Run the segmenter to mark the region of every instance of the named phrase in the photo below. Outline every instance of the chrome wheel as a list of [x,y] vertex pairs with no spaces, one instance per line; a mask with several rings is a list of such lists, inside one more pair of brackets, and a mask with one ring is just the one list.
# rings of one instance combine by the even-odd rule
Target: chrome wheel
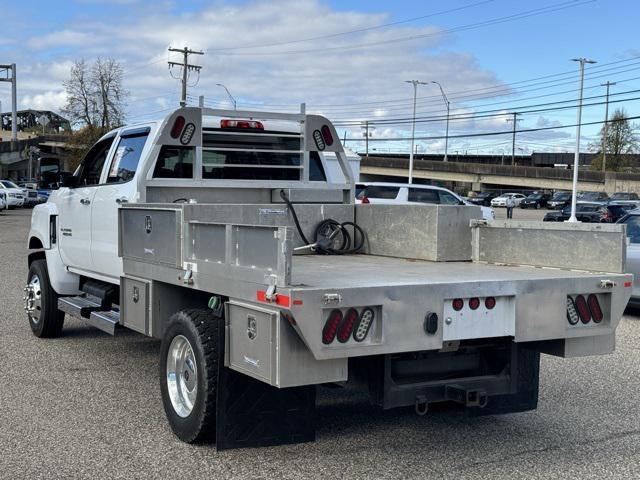
[[25,295],[23,296],[24,304],[24,309],[32,323],[36,324],[40,321],[42,310],[42,292],[40,280],[38,276],[34,274],[30,279],[24,290]]
[[187,338],[182,335],[177,335],[172,341],[168,350],[167,357],[166,378],[169,396],[174,410],[182,418],[188,417],[193,409],[197,395],[197,364],[192,347]]

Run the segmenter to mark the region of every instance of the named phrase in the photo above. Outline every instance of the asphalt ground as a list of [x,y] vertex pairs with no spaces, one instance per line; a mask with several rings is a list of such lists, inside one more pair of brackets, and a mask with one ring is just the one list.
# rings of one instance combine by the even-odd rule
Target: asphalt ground
[[25,244],[30,211],[19,210],[0,213],[0,479],[108,478],[259,479],[291,478],[346,479],[420,478],[455,479],[502,478],[514,479],[551,478],[573,479],[640,478],[640,396],[637,389],[640,376],[640,318],[629,313],[618,326],[617,351],[610,356],[569,359],[542,356],[539,409],[534,412],[492,417],[468,418],[463,411],[440,409],[421,418],[411,408],[383,412],[360,397],[322,391],[319,397],[317,442],[299,445],[218,452],[211,446],[192,446],[180,442],[169,430],[161,403],[158,375],[159,342],[128,331],[113,338],[72,318],[67,318],[63,337],[44,341],[33,337],[22,309],[22,288],[27,272]]

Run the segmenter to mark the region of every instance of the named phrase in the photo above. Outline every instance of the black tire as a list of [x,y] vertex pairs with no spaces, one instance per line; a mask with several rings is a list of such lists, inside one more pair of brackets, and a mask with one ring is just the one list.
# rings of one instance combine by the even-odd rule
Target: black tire
[[[162,400],[167,418],[174,434],[183,441],[189,443],[210,443],[215,441],[216,425],[217,391],[219,376],[219,369],[223,360],[221,338],[224,333],[224,322],[222,318],[216,317],[210,309],[191,309],[180,311],[172,316],[161,343],[160,378]],[[172,403],[169,391],[167,368],[169,351],[173,340],[179,336],[185,337],[189,343],[195,359],[197,376],[196,384],[197,390],[193,406],[187,416],[179,415]]]
[[[58,300],[58,296],[51,286],[45,259],[37,259],[31,263],[27,279],[28,286],[33,285],[33,294],[37,295],[40,299],[40,304],[38,309],[37,305],[33,314],[28,314],[29,323],[33,333],[40,338],[53,338],[61,335],[64,322],[64,313],[57,308]],[[35,278],[39,281],[33,284]]]

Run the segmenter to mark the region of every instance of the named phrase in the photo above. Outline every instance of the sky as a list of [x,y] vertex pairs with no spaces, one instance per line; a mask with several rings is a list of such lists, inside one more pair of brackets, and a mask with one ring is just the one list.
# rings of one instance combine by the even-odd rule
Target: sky
[[[190,77],[189,102],[195,105],[202,94],[207,106],[229,108],[232,102],[218,83],[226,85],[241,109],[295,111],[303,101],[309,111],[323,114],[332,120],[350,148],[364,150],[362,122],[369,122],[371,152],[407,152],[410,148],[413,88],[406,80],[426,82],[417,87],[416,130],[418,153],[443,153],[446,107],[435,80],[440,83],[450,102],[449,152],[511,154],[511,134],[510,113],[519,111],[516,153],[574,150],[579,65],[570,59],[583,56],[598,61],[585,69],[583,123],[582,145],[583,151],[594,148],[604,115],[604,82],[613,81],[611,111],[622,106],[629,117],[640,116],[640,72],[640,49],[636,33],[640,2],[629,0],[432,0],[428,1],[328,0],[215,1],[71,0],[62,1],[0,0],[0,63],[17,63],[19,108],[61,110],[67,100],[63,85],[73,60],[113,57],[122,63],[127,91],[127,124],[160,117],[178,104],[180,87],[168,68],[168,47],[189,47],[206,53],[189,59],[203,67],[200,74]],[[4,112],[10,109],[10,84],[0,82],[0,99]]]

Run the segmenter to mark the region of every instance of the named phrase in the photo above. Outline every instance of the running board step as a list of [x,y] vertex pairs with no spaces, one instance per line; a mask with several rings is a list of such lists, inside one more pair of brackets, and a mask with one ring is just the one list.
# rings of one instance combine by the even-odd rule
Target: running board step
[[80,317],[90,325],[111,335],[115,335],[115,330],[120,321],[120,314],[119,310],[101,310],[101,299],[90,295],[71,297],[63,297],[58,300],[58,309],[73,316]]
[[91,312],[101,310],[101,300],[100,298],[88,295],[81,295],[83,296],[67,297],[62,297],[58,299],[58,309],[73,316],[80,317],[87,319],[90,317]]
[[92,311],[89,318],[87,321],[90,325],[103,331],[111,335],[115,335],[115,328],[119,325],[120,313],[118,310],[111,310],[107,311]]

